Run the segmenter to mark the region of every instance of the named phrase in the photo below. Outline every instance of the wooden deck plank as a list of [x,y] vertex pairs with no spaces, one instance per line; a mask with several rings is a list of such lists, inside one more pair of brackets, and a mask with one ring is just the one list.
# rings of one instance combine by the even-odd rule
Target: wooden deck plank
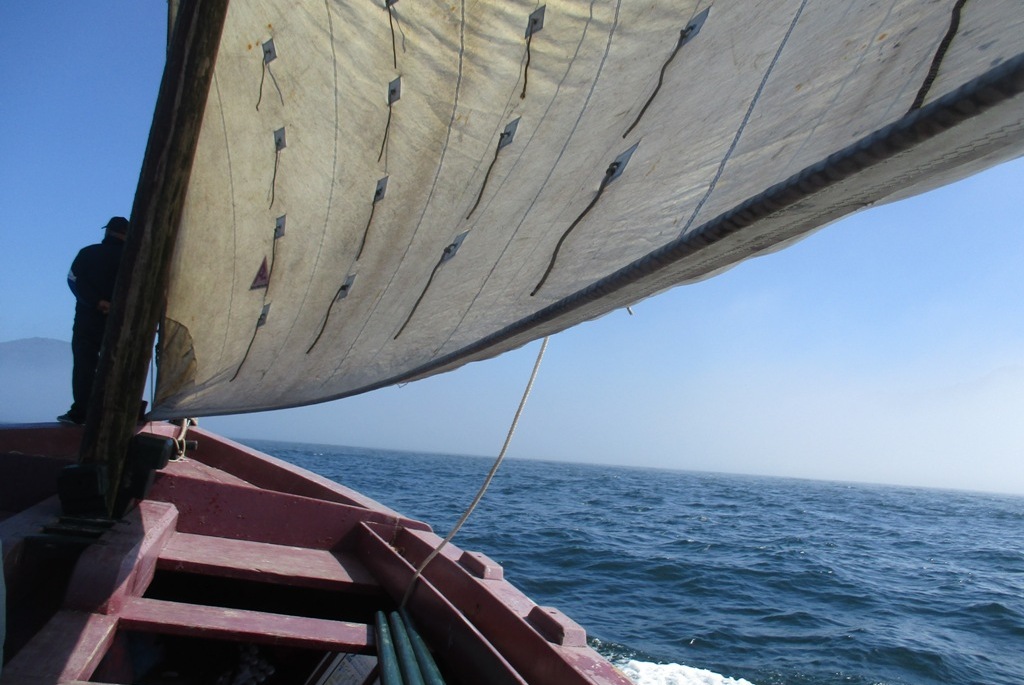
[[[235,484],[220,482],[201,477],[193,471],[187,476],[178,472],[183,469],[176,461],[158,473],[149,497],[150,501],[162,501],[174,504],[180,512],[176,529],[180,532],[318,549],[334,549],[357,526],[364,521],[397,526],[404,522],[384,513],[358,507]],[[426,524],[416,522],[408,527],[430,529]],[[301,521],[303,525],[291,525],[292,521]]]
[[65,608],[114,614],[128,596],[142,596],[153,577],[159,552],[173,534],[178,512],[171,504],[143,501],[102,537],[101,544],[92,545],[82,553],[68,587],[65,599]]
[[77,611],[63,610],[54,615],[34,638],[3,669],[2,682],[6,685],[10,683],[33,683],[37,685],[74,680],[88,680],[102,659],[114,637],[117,621],[116,617]]
[[373,627],[363,624],[181,603],[150,599],[135,598],[128,601],[120,612],[120,626],[126,629],[163,634],[209,638],[357,653],[374,653]]
[[216,468],[228,471],[258,487],[297,495],[355,506],[405,520],[403,515],[360,493],[322,476],[309,472],[286,461],[206,431],[194,426],[189,433],[190,437],[197,439],[199,446],[194,458]]
[[362,563],[352,555],[324,550],[213,537],[184,533],[175,533],[163,548],[157,565],[160,569],[302,587],[363,593],[380,591],[379,584]]

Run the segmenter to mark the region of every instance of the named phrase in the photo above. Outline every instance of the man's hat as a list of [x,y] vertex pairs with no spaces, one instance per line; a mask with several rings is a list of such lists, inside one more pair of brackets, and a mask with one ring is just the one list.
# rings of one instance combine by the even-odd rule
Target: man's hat
[[129,223],[127,219],[119,216],[116,216],[111,218],[103,228],[112,233],[123,235],[127,235],[129,228]]

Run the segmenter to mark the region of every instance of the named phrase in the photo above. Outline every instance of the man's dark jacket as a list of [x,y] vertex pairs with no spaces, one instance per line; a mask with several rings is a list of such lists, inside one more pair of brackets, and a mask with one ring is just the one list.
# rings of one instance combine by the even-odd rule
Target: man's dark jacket
[[88,246],[80,250],[73,262],[68,277],[69,286],[76,297],[75,331],[90,337],[95,336],[102,339],[106,316],[98,310],[98,303],[102,300],[111,301],[124,242],[114,237],[106,237],[101,243]]

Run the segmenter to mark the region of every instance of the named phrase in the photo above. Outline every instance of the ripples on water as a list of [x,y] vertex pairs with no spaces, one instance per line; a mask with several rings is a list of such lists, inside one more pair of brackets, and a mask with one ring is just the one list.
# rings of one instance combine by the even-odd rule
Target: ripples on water
[[[600,651],[617,663],[638,662],[643,683],[727,683],[686,669],[653,671],[656,663],[684,664],[760,685],[1024,683],[1024,498],[982,494],[516,460],[506,462],[480,507],[455,541],[463,548],[484,552],[505,567],[508,578],[539,603],[556,605],[586,627]],[[255,446],[336,480],[446,533],[473,497],[489,466],[486,459],[258,442]]]

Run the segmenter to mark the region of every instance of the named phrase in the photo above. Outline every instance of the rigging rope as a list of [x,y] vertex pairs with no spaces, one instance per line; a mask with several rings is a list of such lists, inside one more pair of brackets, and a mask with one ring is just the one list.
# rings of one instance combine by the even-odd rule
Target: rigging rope
[[550,337],[544,337],[527,385],[515,414],[503,445],[491,469],[476,496],[467,509],[449,533],[417,568],[409,584],[398,609],[404,609],[423,571],[426,567],[454,537],[464,524],[481,500],[488,488],[505,456],[539,371],[540,365],[546,350]]

